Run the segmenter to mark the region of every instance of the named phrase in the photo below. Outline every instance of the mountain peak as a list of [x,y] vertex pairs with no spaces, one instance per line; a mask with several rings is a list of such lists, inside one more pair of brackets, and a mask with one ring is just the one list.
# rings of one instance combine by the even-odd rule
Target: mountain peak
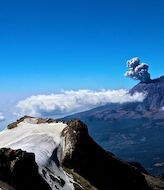
[[151,80],[156,83],[157,82],[164,82],[164,76],[161,76],[161,77]]
[[145,94],[146,94],[146,98],[144,100],[142,104],[146,109],[150,109],[151,110],[156,109],[160,110],[164,105],[164,76],[161,76],[161,77],[151,80],[150,81],[145,83],[141,82],[132,88],[129,92],[133,95],[134,93],[139,92]]
[[138,84],[144,84],[157,83],[164,82],[164,76],[160,76],[160,77],[154,79],[150,79],[145,82],[141,82]]
[[[45,181],[45,184],[48,184],[51,189],[68,190],[80,190],[84,189],[87,190],[92,189],[107,190],[105,189],[118,190],[122,189],[131,190],[148,190],[150,189],[144,176],[139,170],[126,162],[122,162],[111,153],[107,152],[96,143],[89,135],[87,127],[84,123],[79,120],[72,120],[64,123],[62,122],[52,122],[48,123],[46,119],[30,117],[26,116],[15,122],[15,128],[3,130],[0,134],[0,148],[12,148],[10,149],[5,149],[5,160],[6,168],[8,165],[8,160],[13,155],[6,155],[6,152],[14,152],[18,149],[32,153],[34,159],[34,154],[35,156],[36,163],[32,163],[38,167],[38,175],[42,177],[44,181],[38,182],[40,183]],[[2,171],[0,166],[0,180],[4,181],[1,175]],[[10,182],[10,179],[6,178],[4,182]],[[27,154],[20,151],[20,154]],[[13,172],[9,169],[9,174]],[[30,189],[34,189],[31,184]]]

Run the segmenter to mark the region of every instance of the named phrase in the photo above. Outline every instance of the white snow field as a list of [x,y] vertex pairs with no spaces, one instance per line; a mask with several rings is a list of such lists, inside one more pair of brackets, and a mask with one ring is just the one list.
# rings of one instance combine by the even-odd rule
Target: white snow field
[[[6,129],[0,132],[0,148],[6,148],[17,149],[21,149],[25,151],[34,153],[36,158],[36,162],[39,167],[39,172],[42,176],[49,184],[53,190],[57,189],[64,190],[72,190],[74,189],[72,177],[65,173],[63,169],[57,164],[57,151],[60,147],[62,142],[61,135],[62,130],[68,125],[61,122],[57,123],[55,122],[51,123],[47,123],[37,124],[37,118],[25,118],[22,122],[18,124],[16,128],[10,129]],[[52,158],[52,155],[56,155],[56,159]]]

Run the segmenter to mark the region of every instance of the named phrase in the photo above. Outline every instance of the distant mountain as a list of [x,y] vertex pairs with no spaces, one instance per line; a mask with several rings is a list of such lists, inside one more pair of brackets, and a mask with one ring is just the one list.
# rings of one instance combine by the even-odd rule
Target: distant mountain
[[50,119],[35,118],[26,116],[8,126],[9,127],[0,133],[0,188],[3,190],[34,190],[38,189],[43,190],[121,190],[162,190],[164,187],[164,182],[162,178],[154,177],[148,174],[140,164],[134,162],[130,163],[121,161],[111,153],[106,151],[96,144],[92,138],[88,134],[87,126],[82,122],[77,120],[64,123]]
[[164,105],[164,76],[161,77],[153,80],[151,80],[147,83],[143,83],[141,82],[133,88],[130,91],[131,94],[134,94],[136,92],[142,92],[147,94],[147,96],[143,102],[143,104],[141,105],[145,106],[145,109],[149,110],[153,110],[155,109],[160,110]]
[[129,91],[132,95],[136,92],[141,92],[147,95],[143,102],[137,102],[121,104],[109,104],[84,112],[72,115],[65,118],[65,120],[70,119],[80,119],[88,125],[89,131],[91,135],[97,143],[107,150],[114,152],[117,156],[130,161],[137,161],[141,162],[148,171],[154,174],[159,174],[164,173],[164,148],[163,150],[164,142],[164,113],[163,109],[164,105],[164,75],[162,77],[152,80],[146,83],[141,82]]

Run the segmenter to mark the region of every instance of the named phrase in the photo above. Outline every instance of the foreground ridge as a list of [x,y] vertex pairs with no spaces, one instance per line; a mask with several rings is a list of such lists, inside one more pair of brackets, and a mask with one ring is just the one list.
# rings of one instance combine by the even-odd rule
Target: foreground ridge
[[[39,189],[80,190],[129,190],[147,190],[154,189],[158,186],[152,185],[156,179],[155,176],[153,179],[147,174],[142,173],[137,167],[122,161],[117,158],[111,153],[105,151],[89,136],[87,126],[79,120],[74,120],[66,122],[48,119],[37,118],[26,116],[11,124],[4,131],[0,132],[0,157],[0,170],[0,181],[4,182],[11,186],[14,189]],[[22,188],[21,184],[24,180],[29,185]],[[0,187],[3,189],[3,183],[0,183]],[[163,182],[159,179],[161,187]],[[151,180],[151,186],[149,185]]]

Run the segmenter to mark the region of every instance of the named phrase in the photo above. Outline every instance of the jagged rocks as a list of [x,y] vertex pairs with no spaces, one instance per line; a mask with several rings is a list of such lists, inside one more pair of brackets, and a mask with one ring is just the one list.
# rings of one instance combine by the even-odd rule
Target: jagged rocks
[[36,163],[35,162],[35,158],[34,154],[25,152],[26,151],[18,150],[14,150],[3,148],[1,149],[0,150],[0,180],[8,184],[17,190],[34,190],[38,189],[43,190],[50,190],[49,186],[42,178],[38,173],[38,167]]
[[29,116],[25,116],[19,119],[15,122],[12,123],[7,126],[8,129],[12,129],[18,126],[18,124],[19,124],[24,121],[27,120],[28,120],[33,123],[36,124],[51,123],[56,123],[59,121],[49,118],[37,118]]
[[81,122],[82,121],[76,121],[68,122],[68,127],[65,128],[62,133],[63,139],[63,149],[61,157],[61,162],[63,167],[71,169],[73,171],[89,181],[95,187],[100,190],[148,190],[149,188],[147,184],[144,176],[134,167],[117,159],[113,154],[108,153],[95,143],[92,139],[88,134],[87,126]]

